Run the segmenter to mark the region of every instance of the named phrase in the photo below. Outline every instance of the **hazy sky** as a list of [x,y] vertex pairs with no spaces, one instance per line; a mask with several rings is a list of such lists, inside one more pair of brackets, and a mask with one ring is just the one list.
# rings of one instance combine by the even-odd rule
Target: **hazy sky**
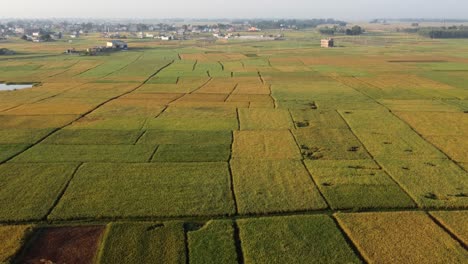
[[468,18],[468,0],[462,0],[316,0],[205,0],[76,0],[0,0],[0,18],[11,18],[15,17],[28,18],[68,17],[87,18],[91,17],[96,18],[337,18],[354,20],[376,18]]

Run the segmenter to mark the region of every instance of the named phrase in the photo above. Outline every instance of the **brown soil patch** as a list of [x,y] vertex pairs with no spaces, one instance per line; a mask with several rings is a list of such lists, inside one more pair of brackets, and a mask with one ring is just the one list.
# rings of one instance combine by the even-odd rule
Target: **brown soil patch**
[[19,263],[37,264],[48,263],[65,263],[69,264],[74,263],[78,263],[82,264],[89,263],[93,263],[105,226],[89,226],[81,227],[58,227],[42,229],[31,245],[26,251]]

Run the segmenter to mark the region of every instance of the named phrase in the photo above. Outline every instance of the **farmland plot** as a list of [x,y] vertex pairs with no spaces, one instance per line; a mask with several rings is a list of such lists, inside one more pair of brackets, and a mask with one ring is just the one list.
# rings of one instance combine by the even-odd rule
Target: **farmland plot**
[[347,160],[352,160],[369,159],[370,157],[365,148],[349,129],[312,129],[305,128],[303,129],[292,130],[293,133],[301,149],[302,154],[305,159],[312,159]]
[[2,187],[0,190],[0,201],[2,201],[0,208],[0,220],[5,221],[12,221],[39,220],[46,216],[46,215],[53,205],[59,194],[69,180],[78,164],[55,164],[49,163],[47,164],[6,164],[0,165],[0,184]]
[[314,216],[298,216],[276,217],[256,219],[243,219],[238,221],[240,229],[240,236],[243,242],[242,246],[246,263],[307,263],[311,262],[316,263],[360,263],[360,261],[346,243],[343,237],[334,223],[329,217],[322,215]]
[[32,225],[13,225],[11,226],[0,226],[0,239],[2,242],[2,246],[0,249],[0,263],[9,263],[12,259],[20,250],[23,245],[25,238],[32,230]]
[[277,160],[273,161],[241,160],[236,160],[231,161],[233,177],[234,189],[240,213],[244,214],[295,211],[300,211],[314,209],[323,209],[327,207],[326,203],[322,199],[314,183],[311,179],[301,161]]
[[[357,209],[380,208],[406,208],[415,206],[411,199],[396,183],[392,181],[391,177],[382,170],[373,168],[371,169],[374,165],[373,161],[364,160],[359,162],[353,161],[334,161],[333,164],[329,163],[309,161],[306,162],[307,167],[313,177],[316,181],[321,191],[333,209]],[[339,168],[337,164],[343,164]]]
[[234,131],[234,139],[232,153],[233,158],[245,159],[270,160],[293,159],[301,159],[301,155],[293,137],[290,132],[286,130],[287,131]]
[[430,219],[426,214],[419,212],[395,212],[389,213],[384,213],[337,214],[338,221],[343,227],[345,231],[351,238],[367,261],[375,263],[395,263],[399,262],[412,263],[428,263],[439,262],[462,263],[468,258],[468,253],[454,240]]
[[206,223],[199,229],[188,232],[189,256],[190,262],[198,264],[213,263],[227,263],[225,264],[233,263],[239,263],[234,240],[234,233],[233,222],[228,220],[213,220]]
[[382,160],[381,164],[412,197],[417,202],[419,206],[426,208],[467,208],[466,196],[468,185],[466,178],[466,172],[457,166],[452,161],[442,159],[436,160]]
[[283,130],[287,129],[294,128],[289,112],[285,110],[261,109],[239,109],[240,127],[241,130]]
[[177,222],[167,222],[161,223],[143,222],[139,223],[125,222],[117,222],[109,224],[107,228],[99,258],[98,263],[185,263],[185,252],[183,223]]
[[227,163],[179,163],[125,164],[99,163],[97,164],[86,164],[80,169],[57,206],[51,215],[51,219],[102,218],[118,217],[175,216],[222,215],[233,214],[233,202],[229,188],[229,175]]
[[429,213],[434,217],[462,241],[466,244],[468,243],[468,228],[466,224],[468,220],[468,213],[465,211],[436,211]]
[[[0,57],[0,82],[35,83],[32,88],[0,92],[0,262],[113,263],[465,263],[467,258],[467,134],[466,114],[468,107],[466,40],[428,40],[406,33],[370,32],[360,37],[335,36],[340,47],[333,49],[319,49],[320,35],[314,30],[286,30],[284,41],[245,41],[234,39],[211,41],[190,40],[168,41],[128,39],[130,50],[99,56],[62,56],[63,42],[43,43],[25,42],[11,38],[1,43],[19,54]],[[102,40],[101,36],[91,33],[68,44],[82,50]],[[263,35],[277,34],[276,30],[265,30]]]

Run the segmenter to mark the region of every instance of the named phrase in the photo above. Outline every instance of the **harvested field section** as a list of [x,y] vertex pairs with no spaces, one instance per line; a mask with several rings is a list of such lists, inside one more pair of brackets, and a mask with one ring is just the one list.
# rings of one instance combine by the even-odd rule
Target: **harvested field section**
[[248,160],[240,159],[242,160],[232,160],[231,164],[233,176],[234,189],[238,206],[239,213],[244,214],[264,214],[270,212],[278,212],[299,211],[325,209],[327,206],[303,165],[301,161],[280,160],[270,161]]
[[190,263],[199,264],[214,263],[233,264],[238,263],[236,248],[234,240],[234,233],[233,222],[230,220],[210,220],[201,228],[187,233],[188,238],[189,254]]
[[[410,208],[416,206],[409,196],[382,170],[373,168],[375,162],[367,160],[361,161],[334,161],[332,165],[322,162],[306,161],[307,167],[332,209],[336,210],[343,209],[396,208]],[[341,169],[337,163],[342,164]]]
[[333,221],[328,216],[320,215],[314,216],[295,216],[275,217],[256,219],[246,219],[238,220],[244,255],[244,259],[246,263],[275,263],[279,264],[284,263],[362,263],[347,244],[345,240]]
[[108,225],[108,229],[105,236],[99,258],[99,263],[120,263],[125,264],[142,263],[185,263],[184,229],[182,222],[166,222],[162,223],[142,222],[115,222]]
[[111,218],[120,217],[178,216],[223,215],[232,214],[234,210],[230,189],[228,167],[226,163],[163,163],[141,164],[126,164],[107,163],[103,164],[86,164],[82,166],[57,206],[51,215],[51,219]]
[[236,159],[249,159],[264,160],[301,159],[301,155],[293,137],[289,131],[285,130],[286,131],[234,131],[234,140],[232,152],[232,157]]
[[302,155],[304,159],[315,160],[319,159],[336,160],[352,160],[371,159],[367,151],[361,143],[349,129],[323,129],[305,128],[303,129],[297,129],[292,131],[301,149]]
[[420,207],[427,208],[468,208],[467,202],[468,184],[466,180],[466,172],[450,161],[441,159],[443,160],[381,160],[381,164],[386,170],[412,197],[416,201]]
[[446,228],[451,232],[460,240],[466,245],[468,245],[468,225],[465,223],[468,223],[468,211],[435,211],[429,213],[434,217]]
[[24,243],[24,241],[27,235],[32,232],[33,225],[9,225],[5,226],[1,225],[0,228],[0,241],[2,241],[2,246],[0,246],[0,263],[11,263],[12,259],[20,250]]
[[54,227],[44,228],[38,231],[38,233],[30,247],[27,248],[20,258],[19,263],[42,263],[46,262],[59,263],[77,263],[90,264],[94,263],[105,226],[77,226],[75,227]]
[[294,128],[294,126],[291,119],[290,114],[287,110],[259,109],[239,109],[240,127],[241,130],[284,130]]
[[6,164],[0,165],[0,186],[3,186],[0,190],[0,201],[2,201],[2,206],[0,206],[0,221],[15,221],[38,220],[46,216],[46,215],[71,177],[78,164],[55,164],[49,163],[47,164]]
[[468,257],[468,253],[424,213],[420,212],[385,212],[381,213],[340,214],[336,214],[339,223],[351,238],[366,260],[371,263],[464,263]]

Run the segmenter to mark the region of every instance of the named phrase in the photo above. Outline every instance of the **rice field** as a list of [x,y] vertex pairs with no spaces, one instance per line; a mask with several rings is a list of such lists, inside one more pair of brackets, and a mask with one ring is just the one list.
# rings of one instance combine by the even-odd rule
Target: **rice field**
[[44,57],[0,57],[0,82],[34,84],[32,88],[0,92],[0,263],[314,263],[466,263],[468,259],[468,80],[464,73],[468,67],[467,40],[434,40],[427,42],[415,35],[385,32],[357,37],[338,37],[339,48],[319,49],[319,35],[311,31],[286,32],[284,41],[245,42],[231,41],[210,43],[202,47],[183,41],[174,45],[132,39],[129,51],[96,57],[60,55],[57,46],[80,45],[65,43],[25,43],[15,40],[0,43],[8,48],[40,53]]

